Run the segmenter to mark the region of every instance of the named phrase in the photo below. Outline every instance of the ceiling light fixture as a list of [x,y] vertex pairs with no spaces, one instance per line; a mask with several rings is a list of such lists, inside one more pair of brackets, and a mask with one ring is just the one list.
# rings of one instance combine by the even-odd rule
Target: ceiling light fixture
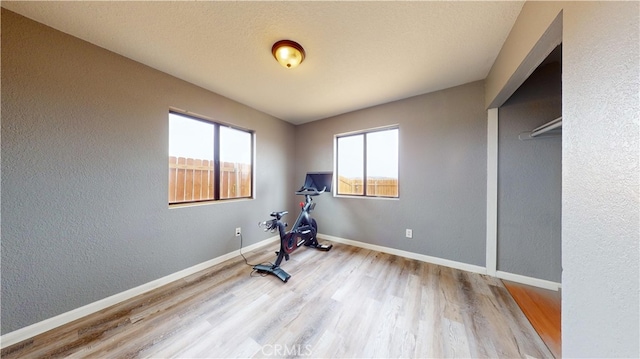
[[272,53],[274,57],[283,67],[288,68],[295,68],[304,60],[305,56],[305,51],[300,44],[294,41],[288,40],[280,40],[275,43],[272,47]]

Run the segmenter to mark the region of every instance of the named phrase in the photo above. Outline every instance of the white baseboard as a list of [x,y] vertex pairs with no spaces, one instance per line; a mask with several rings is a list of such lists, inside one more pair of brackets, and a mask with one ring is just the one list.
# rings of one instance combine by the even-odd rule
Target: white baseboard
[[[235,257],[239,255],[241,251],[237,250],[193,266],[139,286],[86,305],[6,334],[0,337],[0,348],[4,348],[78,319],[167,284],[195,273]],[[390,254],[434,264],[481,274],[487,274],[486,268],[479,266],[406,251],[318,233],[318,237],[327,240]],[[562,287],[560,283],[510,273],[497,270],[497,277],[506,280],[553,290],[558,290]],[[275,236],[243,248],[243,251],[251,251],[270,244],[278,240],[279,236]]]
[[318,237],[331,241],[345,244],[381,252],[430,263],[480,274],[486,274],[486,268],[479,266],[430,256],[392,248],[352,240],[318,233]]
[[[483,267],[455,261],[430,256],[396,249],[338,237],[318,233],[318,237],[331,241],[390,254],[396,255],[429,263],[481,274],[487,274],[487,270]],[[561,284],[556,282],[520,275],[502,271],[496,271],[496,277],[514,282],[557,291],[561,288]]]
[[[125,291],[72,310],[6,334],[0,337],[0,348],[4,348],[35,336],[70,322],[101,310],[172,282],[188,276],[237,256],[241,253],[239,249],[166,276]],[[250,251],[270,244],[278,240],[278,235],[248,246],[241,249],[245,252]]]
[[519,283],[537,287],[552,290],[558,291],[561,287],[561,283],[520,275],[502,271],[496,271],[496,277],[506,280]]

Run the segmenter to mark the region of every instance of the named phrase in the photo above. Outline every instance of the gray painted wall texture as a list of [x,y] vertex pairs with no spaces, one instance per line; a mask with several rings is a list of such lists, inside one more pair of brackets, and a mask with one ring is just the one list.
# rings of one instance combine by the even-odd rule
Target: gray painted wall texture
[[[296,127],[296,174],[311,171],[333,171],[333,144],[335,134],[399,124],[399,168],[400,198],[396,200],[335,197],[324,195],[319,198],[314,216],[318,220],[320,233],[363,242],[481,266],[485,264],[486,200],[486,156],[487,116],[484,107],[484,90],[481,81],[386,104],[303,125]],[[413,229],[413,239],[404,238],[406,228]]]
[[561,223],[562,139],[560,134],[549,137],[538,137],[533,140],[519,140],[518,135],[523,132],[529,131],[562,115],[561,63],[556,62],[541,67],[534,72],[499,110],[498,181],[498,270],[557,282],[561,282]]
[[563,295],[562,315],[563,357],[640,357],[640,351],[640,143],[640,2],[569,2],[564,4],[563,13],[563,165],[562,210]]
[[[640,152],[640,2],[545,2],[527,1],[524,6],[505,45],[512,48],[500,51],[512,62],[526,57],[533,46],[532,36],[542,37],[547,25],[560,14],[562,18],[562,41],[563,51],[562,82],[563,91],[562,190],[562,357],[640,357],[640,351]],[[512,75],[504,70],[491,71],[504,80]],[[509,69],[516,68],[503,58],[501,62]],[[505,83],[499,79],[492,79],[492,83]]]
[[[293,201],[293,166],[289,158],[294,145],[290,139],[296,131],[292,125],[2,9],[2,195],[2,334],[6,333],[162,277],[238,249],[239,242],[233,233],[235,227],[242,226],[246,245],[272,236],[254,225],[276,207],[284,209]],[[168,112],[170,105],[257,131],[257,199],[182,208],[168,208]]]
[[[481,81],[305,125],[297,128],[189,84],[2,10],[2,334],[230,252],[238,247],[231,230],[238,225],[250,228],[271,209],[296,209],[293,191],[308,170],[332,170],[333,134],[398,123],[401,137],[400,200],[382,200],[321,197],[316,212],[323,233],[479,265],[484,265],[486,166],[486,117]],[[551,8],[552,18],[563,10],[563,68],[562,211],[563,357],[640,357],[639,182],[640,3],[634,2],[526,2],[518,21],[526,21],[534,8]],[[170,105],[257,130],[258,152],[257,200],[168,210],[166,200],[167,111]],[[247,243],[258,242],[265,234],[244,230]],[[414,240],[404,239],[404,228],[414,228]],[[295,166],[288,163],[295,154]]]

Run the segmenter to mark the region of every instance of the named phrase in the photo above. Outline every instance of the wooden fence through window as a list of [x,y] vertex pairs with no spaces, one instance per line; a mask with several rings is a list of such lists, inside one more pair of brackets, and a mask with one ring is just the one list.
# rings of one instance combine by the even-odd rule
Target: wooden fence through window
[[[214,200],[214,164],[212,160],[207,160],[169,156],[169,203],[189,202],[193,201]],[[222,162],[220,173],[220,199],[251,197],[251,165],[238,163]]]
[[[367,196],[398,197],[398,180],[390,178],[377,178],[368,178],[367,183]],[[347,178],[339,175],[338,182],[338,194],[344,194],[363,195],[364,191],[363,184],[364,182],[362,178]]]

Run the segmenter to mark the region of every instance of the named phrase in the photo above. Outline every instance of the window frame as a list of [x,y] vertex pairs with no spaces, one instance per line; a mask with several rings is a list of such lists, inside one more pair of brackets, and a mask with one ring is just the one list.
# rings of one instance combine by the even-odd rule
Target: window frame
[[[213,126],[213,198],[190,200],[184,200],[171,202],[169,196],[167,200],[169,207],[176,207],[190,205],[206,204],[251,199],[255,198],[255,131],[211,119],[204,116],[191,113],[187,113],[174,109],[170,109],[168,113],[192,120],[202,122]],[[220,156],[221,133],[220,129],[224,127],[244,132],[250,134],[250,166],[251,170],[250,179],[250,192],[248,196],[243,196],[227,198],[221,198],[221,184],[222,172]],[[167,172],[171,177],[171,167],[169,167]],[[172,184],[168,183],[167,190],[170,190]],[[168,158],[173,157],[168,153]],[[170,131],[168,134],[170,139]]]
[[[334,135],[334,171],[336,174],[334,177],[334,189],[335,187],[334,197],[363,198],[375,199],[398,200],[400,197],[400,187],[399,183],[400,177],[400,155],[399,151],[400,145],[399,137],[400,133],[400,128],[399,124],[385,126],[343,133]],[[375,195],[367,194],[367,181],[368,177],[367,164],[367,134],[379,132],[389,131],[392,130],[398,130],[398,151],[397,188],[397,195],[393,196]],[[363,164],[363,194],[340,193],[339,183],[340,179],[339,164],[339,139],[358,135],[363,135],[362,146],[362,152],[363,156],[362,160]]]

